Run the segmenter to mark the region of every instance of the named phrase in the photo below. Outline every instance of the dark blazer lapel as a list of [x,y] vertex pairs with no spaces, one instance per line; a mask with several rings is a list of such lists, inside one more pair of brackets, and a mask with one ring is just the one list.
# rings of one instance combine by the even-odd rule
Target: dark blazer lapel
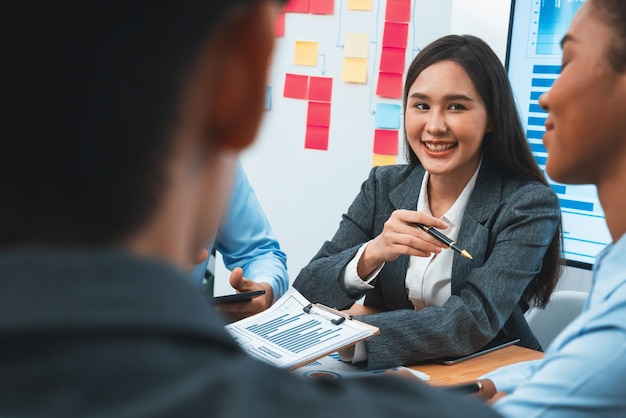
[[421,184],[425,175],[425,171],[421,165],[419,166],[415,166],[405,180],[389,192],[388,197],[395,209],[416,210]]
[[453,257],[452,280],[452,294],[458,294],[460,290],[465,284],[465,279],[473,266],[481,266],[485,262],[487,246],[489,241],[489,230],[484,224],[492,215],[501,201],[502,185],[501,175],[494,167],[483,160],[473,193],[471,195],[466,208],[457,240],[461,246],[471,253],[473,260],[467,260],[456,252]]

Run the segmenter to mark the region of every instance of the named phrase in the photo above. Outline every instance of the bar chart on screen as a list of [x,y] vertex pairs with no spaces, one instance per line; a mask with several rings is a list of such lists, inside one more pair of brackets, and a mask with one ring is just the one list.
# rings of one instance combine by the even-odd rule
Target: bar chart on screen
[[[542,141],[547,113],[538,105],[539,97],[550,88],[559,75],[561,68],[561,40],[565,34],[573,17],[585,0],[534,0],[532,1],[516,1],[512,12],[511,27],[507,52],[507,69],[514,93],[518,102],[522,119],[526,126],[526,134],[532,151],[539,166],[544,170],[548,155]],[[564,254],[569,264],[576,266],[589,268],[593,265],[595,257],[611,240],[604,218],[604,213],[599,201],[595,187],[586,185],[564,185],[553,181],[546,175],[553,189],[558,195],[563,217]]]

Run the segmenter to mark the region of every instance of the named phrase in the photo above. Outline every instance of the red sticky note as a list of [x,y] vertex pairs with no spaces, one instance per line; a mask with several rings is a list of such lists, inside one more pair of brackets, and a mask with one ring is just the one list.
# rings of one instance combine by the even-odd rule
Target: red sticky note
[[331,104],[328,102],[319,102],[309,101],[308,105],[307,116],[307,126],[329,127],[330,123],[330,118]]
[[286,74],[285,77],[284,93],[283,94],[285,98],[308,99],[308,88],[309,76],[298,75],[292,74]]
[[274,31],[276,37],[284,37],[285,27],[285,13],[283,12],[276,17]]
[[316,14],[327,15],[332,15],[334,12],[334,0],[310,0],[310,13]]
[[410,0],[387,0],[385,20],[393,22],[410,22]]
[[311,76],[309,82],[309,86],[308,99],[310,100],[324,102],[330,102],[332,94],[332,78],[326,77],[319,77]]
[[305,139],[305,148],[307,149],[328,150],[329,136],[329,127],[307,126],[306,134]]
[[382,46],[387,47],[406,48],[407,44],[408,30],[408,24],[404,23],[392,22],[385,22],[384,27]]
[[374,140],[373,153],[383,155],[398,155],[398,130],[391,130],[375,129],[374,136]]
[[380,72],[379,74],[376,94],[381,97],[394,98],[401,98],[402,90],[402,74]]
[[380,71],[383,72],[403,74],[405,66],[405,49],[401,48],[383,47],[381,56],[380,65]]
[[284,12],[301,13],[309,13],[310,7],[310,0],[290,0],[285,6],[283,10]]

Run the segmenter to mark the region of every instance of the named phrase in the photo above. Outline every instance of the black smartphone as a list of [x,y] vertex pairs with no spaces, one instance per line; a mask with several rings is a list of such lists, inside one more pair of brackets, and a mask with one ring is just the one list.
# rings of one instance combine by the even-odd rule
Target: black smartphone
[[252,291],[233,294],[220,296],[217,296],[210,298],[213,303],[228,303],[241,302],[245,302],[249,301],[258,296],[265,294],[265,290],[258,290]]
[[496,350],[502,348],[518,343],[521,339],[517,339],[480,351],[479,351],[469,355],[457,358],[451,359],[442,359],[438,361],[441,364],[448,365],[452,365],[457,364],[461,362]]

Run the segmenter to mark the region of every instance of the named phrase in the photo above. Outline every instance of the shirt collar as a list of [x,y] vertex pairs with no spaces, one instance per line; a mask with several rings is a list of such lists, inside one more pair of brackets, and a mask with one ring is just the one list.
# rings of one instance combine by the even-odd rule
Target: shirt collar
[[[445,218],[451,226],[459,228],[463,217],[463,214],[468,203],[475,186],[476,182],[482,163],[482,157],[475,171],[454,203],[441,219]],[[428,184],[430,174],[426,171],[423,178],[417,204],[417,210],[425,213],[432,214],[429,207]]]

